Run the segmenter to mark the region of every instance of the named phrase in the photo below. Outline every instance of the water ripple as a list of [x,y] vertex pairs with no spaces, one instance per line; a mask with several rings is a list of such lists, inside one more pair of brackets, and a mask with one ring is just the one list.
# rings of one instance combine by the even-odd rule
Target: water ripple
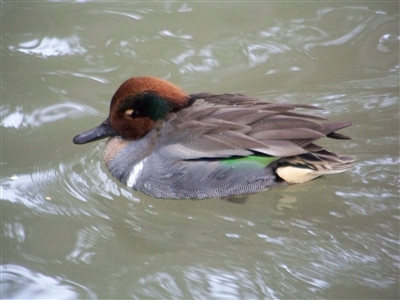
[[10,264],[6,264],[1,267],[1,287],[2,298],[7,299],[74,299],[83,298],[92,299],[97,298],[96,295],[87,288],[73,282],[64,280],[59,277],[53,277],[37,272],[31,270],[21,266]]
[[66,38],[50,37],[45,37],[41,39],[35,39],[25,42],[19,43],[18,46],[9,46],[9,50],[16,51],[31,55],[36,55],[44,58],[54,56],[62,56],[81,55],[86,54],[88,50],[81,45],[80,40],[78,36],[74,35]]
[[[85,163],[80,161],[67,164],[60,163],[58,167],[50,166],[46,164],[36,167],[36,170],[30,174],[19,174],[12,176],[2,178],[2,191],[1,200],[21,204],[29,209],[33,213],[44,213],[83,218],[86,216],[96,216],[108,220],[109,218],[103,211],[102,204],[90,201],[93,197],[113,200],[113,195],[120,196],[121,192],[114,181],[110,178],[109,174],[102,170],[100,161]],[[132,194],[124,192],[126,199],[137,201]],[[83,165],[88,166],[85,171],[81,170]],[[66,192],[70,196],[65,199]],[[95,154],[99,149],[94,149]],[[73,203],[80,200],[80,203]]]
[[[105,10],[101,10],[103,11],[98,11],[99,14],[105,14],[103,13],[113,14],[121,16],[127,17],[134,20],[142,20],[144,17],[141,15],[137,13],[135,13],[129,12],[131,13],[117,11]],[[143,11],[142,12],[143,14]]]
[[15,110],[11,112],[10,105],[5,105],[0,108],[0,114],[2,118],[0,126],[7,128],[17,128],[15,129],[30,127],[42,127],[44,124],[57,122],[69,118],[75,118],[79,117],[78,112],[82,111],[89,115],[96,115],[100,114],[92,108],[84,105],[71,102],[65,102],[63,103],[59,103],[44,107],[38,108],[29,113],[24,112],[23,106],[18,106],[13,109]]
[[163,30],[158,33],[162,36],[175,38],[184,39],[188,40],[193,39],[193,36],[188,34],[183,34],[181,30],[176,33],[174,33],[168,30]]

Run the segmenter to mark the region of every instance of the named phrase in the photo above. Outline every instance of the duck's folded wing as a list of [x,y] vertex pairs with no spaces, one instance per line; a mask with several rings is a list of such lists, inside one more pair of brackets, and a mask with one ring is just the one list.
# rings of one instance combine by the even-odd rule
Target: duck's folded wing
[[257,99],[239,95],[221,95],[197,94],[192,96],[195,100],[192,106],[170,115],[162,126],[159,145],[163,145],[163,151],[167,151],[183,159],[216,158],[236,156],[248,156],[256,152],[278,157],[298,155],[323,149],[313,144],[315,140],[324,137],[346,139],[346,136],[336,133],[335,131],[350,125],[351,122],[321,123],[325,119],[315,115],[298,112],[299,108],[314,109],[318,107],[307,105],[267,103]]

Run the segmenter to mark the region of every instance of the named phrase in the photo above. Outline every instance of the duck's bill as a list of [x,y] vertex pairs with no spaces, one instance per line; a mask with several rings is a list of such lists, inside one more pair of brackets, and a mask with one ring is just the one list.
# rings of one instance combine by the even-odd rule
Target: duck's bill
[[117,132],[111,127],[108,117],[104,122],[99,125],[99,126],[85,132],[81,133],[77,135],[73,138],[73,143],[76,144],[83,144],[91,142],[105,138],[117,135]]

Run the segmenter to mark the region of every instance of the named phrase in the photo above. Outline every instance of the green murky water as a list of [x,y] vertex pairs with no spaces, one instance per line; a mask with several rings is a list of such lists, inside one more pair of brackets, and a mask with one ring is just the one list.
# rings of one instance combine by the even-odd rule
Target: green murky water
[[[110,298],[237,298],[242,299],[325,298],[399,298],[399,5],[398,1],[360,2],[319,1],[315,2],[129,2],[49,1],[37,2],[1,1],[1,89],[1,298],[45,299]],[[350,141],[324,141],[323,145],[336,152],[355,156],[358,162],[350,172],[323,178],[301,185],[279,188],[253,195],[243,204],[212,199],[200,201],[173,201],[154,199],[131,190],[117,182],[107,171],[102,160],[103,141],[82,146],[72,145],[73,135],[99,124],[108,114],[109,101],[116,88],[128,77],[149,75],[168,79],[189,92],[237,92],[259,97],[269,101],[314,104],[326,108],[320,113],[332,120],[353,120],[353,126],[342,131],[354,139]]]

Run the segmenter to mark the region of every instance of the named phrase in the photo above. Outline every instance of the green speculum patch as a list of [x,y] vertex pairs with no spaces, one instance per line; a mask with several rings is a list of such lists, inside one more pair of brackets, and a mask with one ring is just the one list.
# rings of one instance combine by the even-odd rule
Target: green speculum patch
[[277,157],[262,155],[250,155],[252,156],[240,157],[235,157],[223,159],[221,159],[221,163],[228,166],[238,166],[253,165],[261,168],[265,167],[269,165],[273,162],[279,159],[281,157]]

